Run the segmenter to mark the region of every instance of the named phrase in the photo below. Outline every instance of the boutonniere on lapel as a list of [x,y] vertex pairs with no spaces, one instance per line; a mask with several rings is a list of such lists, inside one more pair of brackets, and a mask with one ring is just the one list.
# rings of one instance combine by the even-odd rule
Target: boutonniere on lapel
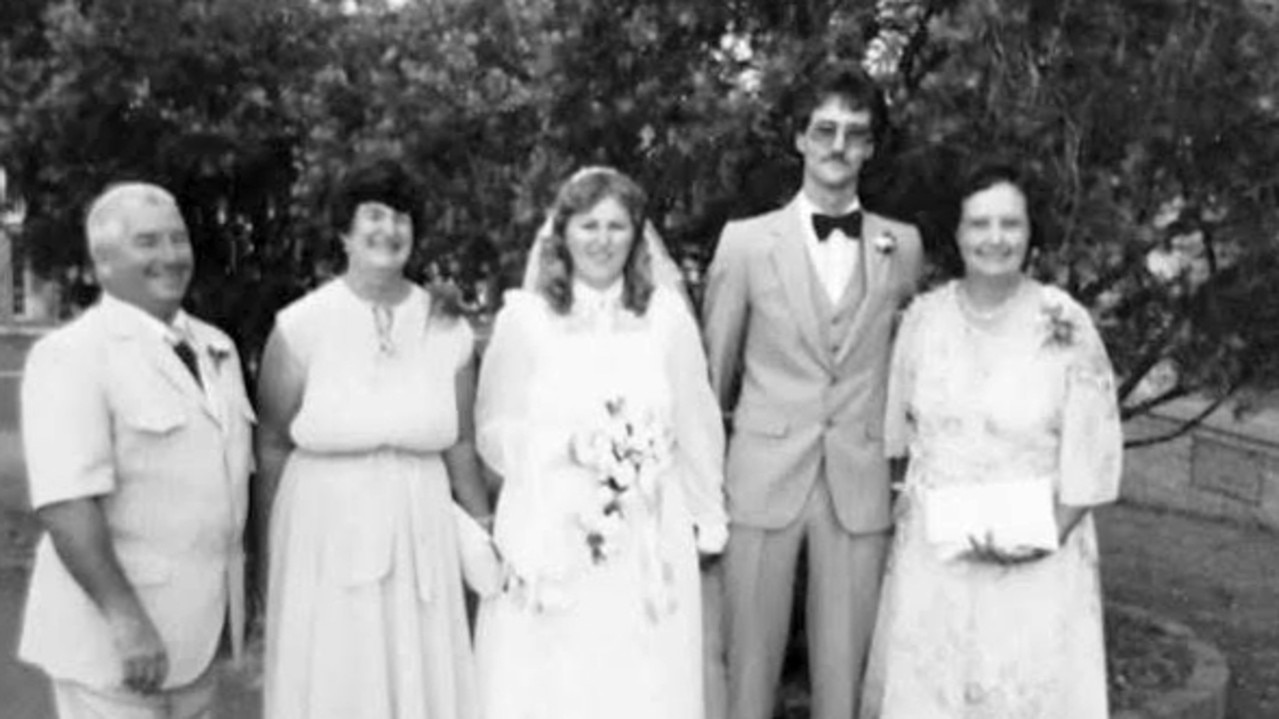
[[1043,346],[1050,348],[1070,348],[1075,342],[1077,329],[1075,323],[1064,315],[1064,307],[1056,303],[1045,303],[1041,308],[1041,314],[1044,324],[1044,337]]
[[892,232],[886,230],[881,232],[872,239],[871,243],[873,248],[878,254],[886,256],[891,254],[897,249],[898,240]]

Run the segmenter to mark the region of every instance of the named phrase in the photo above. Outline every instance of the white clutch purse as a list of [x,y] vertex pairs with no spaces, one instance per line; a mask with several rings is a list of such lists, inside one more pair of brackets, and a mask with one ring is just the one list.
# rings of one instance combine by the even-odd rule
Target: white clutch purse
[[984,542],[989,535],[996,546],[1009,549],[1020,547],[1053,550],[1058,548],[1053,486],[1048,478],[1023,479],[965,484],[952,484],[926,488],[923,493],[923,510],[925,531],[928,541],[948,560],[969,551],[973,540]]
[[460,563],[464,582],[482,598],[494,595],[502,589],[504,570],[496,548],[489,533],[461,507],[454,502],[453,507]]

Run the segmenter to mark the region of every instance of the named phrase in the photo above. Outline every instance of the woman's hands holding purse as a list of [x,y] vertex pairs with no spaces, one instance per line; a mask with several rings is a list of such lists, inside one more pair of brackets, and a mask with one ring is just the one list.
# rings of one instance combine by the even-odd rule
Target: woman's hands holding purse
[[1037,561],[1046,557],[1053,552],[1041,547],[1028,547],[1024,546],[1004,547],[997,544],[994,540],[993,534],[988,532],[983,539],[979,539],[975,536],[969,536],[970,549],[962,556],[971,561],[996,564],[1003,566],[1017,566]]

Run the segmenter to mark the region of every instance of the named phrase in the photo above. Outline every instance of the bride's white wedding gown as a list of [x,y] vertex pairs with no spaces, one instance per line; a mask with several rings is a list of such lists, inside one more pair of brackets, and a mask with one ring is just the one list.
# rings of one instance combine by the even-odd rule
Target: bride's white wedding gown
[[[700,719],[702,713],[701,609],[697,549],[720,550],[727,530],[722,495],[723,434],[719,411],[711,391],[695,323],[683,300],[671,289],[658,288],[642,318],[620,307],[620,285],[602,293],[577,285],[572,313],[559,316],[538,293],[509,292],[483,360],[477,406],[477,434],[481,456],[504,477],[493,536],[513,577],[506,590],[481,604],[475,647],[485,719],[628,719]],[[574,433],[591,428],[607,399],[625,397],[629,407],[657,412],[675,436],[674,463],[661,475],[662,499],[656,511],[632,510],[619,552],[600,564],[593,561],[577,514],[597,497],[597,477],[571,459],[569,446]]]

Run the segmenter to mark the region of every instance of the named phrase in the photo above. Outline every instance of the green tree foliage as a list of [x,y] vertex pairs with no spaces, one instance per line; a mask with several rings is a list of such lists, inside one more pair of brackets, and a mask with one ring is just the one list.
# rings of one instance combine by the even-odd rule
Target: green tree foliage
[[1244,386],[1273,386],[1279,375],[1279,247],[1279,66],[1279,33],[1240,2],[1199,0],[1099,0],[1087,3],[1059,0],[1028,3],[968,2],[938,25],[919,62],[931,68],[903,110],[935,175],[949,154],[1002,155],[1027,159],[1039,175],[1055,241],[1039,258],[1038,268],[1093,309],[1121,375],[1126,415],[1138,414],[1170,400],[1201,391],[1222,400]]
[[158,180],[180,196],[201,259],[193,293],[199,308],[237,331],[240,339],[256,340],[262,322],[252,312],[266,286],[296,282],[298,277],[277,261],[289,246],[295,170],[292,153],[304,123],[288,114],[284,98],[321,56],[309,38],[324,31],[324,19],[302,2],[259,3],[254,0],[220,0],[212,3],[132,0],[100,0],[92,3],[62,2],[49,5],[42,18],[48,53],[14,58],[9,73],[22,79],[0,97],[7,123],[0,138],[4,161],[20,183],[33,212],[24,232],[24,246],[39,273],[52,274],[85,264],[81,226],[83,206],[109,182],[132,178]]
[[417,274],[450,276],[467,288],[494,274],[510,284],[556,183],[583,163],[612,163],[637,177],[653,196],[653,218],[678,256],[704,263],[725,220],[779,205],[795,190],[799,169],[786,116],[788,80],[815,58],[865,59],[891,94],[897,128],[865,188],[867,204],[925,226],[933,255],[940,257],[951,244],[953,195],[949,182],[962,158],[996,153],[1026,160],[1040,173],[1055,239],[1037,265],[1093,308],[1122,375],[1130,414],[1203,389],[1218,397],[1279,378],[1279,267],[1276,260],[1279,97],[1275,23],[1259,22],[1243,0],[805,0],[801,2],[665,0],[417,0],[394,10],[379,0],[351,3],[298,0],[20,0],[2,10],[16,21],[0,34],[0,157],[32,207],[24,244],[46,274],[83,264],[79,220],[84,202],[110,180],[149,176],[173,188],[184,202],[198,246],[197,310],[231,329],[252,357],[276,307],[334,269],[333,233],[324,216],[324,197],[343,168],[373,153],[399,155],[425,179],[430,197]]

